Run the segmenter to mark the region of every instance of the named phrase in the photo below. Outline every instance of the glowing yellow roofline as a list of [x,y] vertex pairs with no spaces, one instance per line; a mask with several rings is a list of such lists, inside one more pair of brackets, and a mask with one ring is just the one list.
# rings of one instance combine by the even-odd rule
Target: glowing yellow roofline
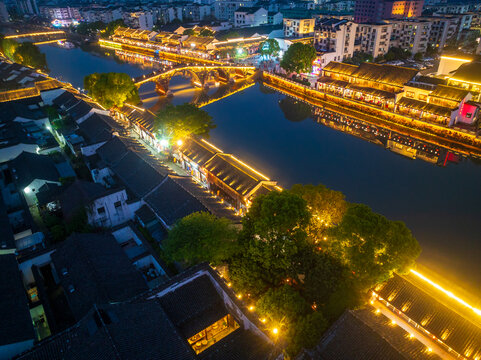
[[441,56],[441,59],[445,59],[458,61],[465,62],[472,62],[472,60],[465,59],[453,57],[445,56]]
[[476,313],[477,315],[481,315],[481,310],[473,307],[466,302],[460,298],[456,296],[451,292],[445,289],[439,285],[435,283],[423,275],[416,271],[412,269],[409,271],[421,279],[428,283],[445,294],[449,297],[455,300],[462,305],[470,309]]
[[38,36],[54,34],[64,34],[65,32],[61,30],[59,30],[57,31],[38,32],[36,33],[28,33],[22,34],[8,35],[3,38],[7,39],[11,39],[23,37]]
[[210,146],[216,150],[221,153],[223,153],[223,151],[215,146],[204,139],[202,139],[200,140]]
[[270,181],[270,179],[266,176],[259,172],[253,168],[235,157],[236,156],[231,155],[231,158],[235,159],[238,162],[252,171],[266,180]]
[[453,78],[449,78],[449,80],[462,82],[465,83],[476,85],[480,85],[481,87],[481,83],[472,82],[464,80]]

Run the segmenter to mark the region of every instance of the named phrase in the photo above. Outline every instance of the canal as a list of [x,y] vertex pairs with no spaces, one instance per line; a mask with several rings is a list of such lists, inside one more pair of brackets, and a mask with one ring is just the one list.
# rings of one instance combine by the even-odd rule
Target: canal
[[[390,219],[405,221],[424,249],[419,261],[442,276],[468,288],[473,292],[480,293],[481,267],[481,165],[467,159],[443,167],[419,160],[413,160],[389,151],[378,145],[319,124],[310,117],[295,113],[296,107],[282,95],[257,85],[204,107],[212,115],[217,126],[211,133],[210,140],[224,151],[233,153],[287,188],[296,183],[322,183],[331,188],[343,192],[349,201],[367,204]],[[49,44],[40,48],[46,55],[51,74],[71,83],[78,88],[82,86],[84,76],[94,72],[125,72],[134,77],[150,72],[151,68],[136,64],[122,63],[112,55],[98,48],[94,51],[85,51],[79,48],[67,50]],[[170,89],[174,90],[173,103],[189,102],[196,90],[191,90],[189,80],[177,77],[172,80]],[[140,91],[148,106],[156,106],[158,99],[152,87],[145,86]]]

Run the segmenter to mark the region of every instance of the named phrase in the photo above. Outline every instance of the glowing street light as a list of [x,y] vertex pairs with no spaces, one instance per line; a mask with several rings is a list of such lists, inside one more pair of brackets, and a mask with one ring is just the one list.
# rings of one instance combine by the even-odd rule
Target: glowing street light
[[160,141],[160,145],[165,148],[166,147],[168,146],[168,140],[164,139],[163,139]]
[[180,138],[179,141],[178,139],[176,143],[178,146],[182,146],[183,142]]
[[276,335],[277,335],[279,331],[278,328],[273,328],[272,331],[273,334]]

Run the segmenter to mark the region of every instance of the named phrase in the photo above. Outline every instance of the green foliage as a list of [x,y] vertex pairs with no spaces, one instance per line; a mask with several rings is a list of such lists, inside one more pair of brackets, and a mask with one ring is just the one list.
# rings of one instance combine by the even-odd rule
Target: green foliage
[[289,285],[284,285],[276,289],[270,289],[260,297],[256,305],[257,312],[268,319],[270,323],[274,323],[277,326],[288,326],[296,321],[300,317],[308,313],[309,311],[309,306],[301,295]]
[[242,37],[239,32],[235,30],[232,30],[218,36],[218,40],[222,41],[226,40],[231,39],[241,38]]
[[320,240],[324,229],[333,225],[340,223],[347,209],[347,203],[344,194],[341,192],[329,189],[322,184],[316,185],[305,185],[297,184],[292,187],[290,191],[301,197],[306,201],[312,216],[309,231],[310,235]]
[[261,55],[274,56],[274,57],[278,55],[280,51],[280,47],[278,42],[274,39],[267,39],[259,45],[259,47]]
[[281,67],[289,73],[295,72],[296,73],[306,72],[310,72],[312,68],[312,64],[316,57],[316,50],[312,45],[299,43],[295,43],[290,46],[284,55],[280,63]]
[[219,218],[209,213],[201,212],[191,214],[177,222],[174,227],[170,230],[168,237],[164,243],[164,248],[167,254],[175,261],[184,262],[188,265],[192,265],[203,262],[208,262],[216,265],[221,263],[232,256],[236,248],[236,244],[237,232],[230,221],[224,218]]
[[186,29],[185,31],[184,29],[183,35],[195,35],[195,31],[192,29]]
[[1,41],[1,50],[7,58],[8,58],[13,61],[14,61],[14,55],[19,45],[15,40],[11,39],[6,39],[2,38]]
[[361,285],[367,289],[377,283],[387,280],[394,271],[402,273],[407,271],[414,264],[414,260],[419,256],[421,250],[418,243],[404,223],[397,221],[390,221],[383,216],[375,213],[366,205],[354,204],[349,207],[340,225],[331,230],[329,239],[327,243],[328,251],[347,265],[354,273]]
[[199,33],[199,36],[204,37],[210,37],[214,36],[214,32],[211,30],[207,28],[202,29]]
[[422,61],[424,56],[423,57],[423,53],[419,52],[415,54],[413,58],[414,58],[414,60],[418,61]]
[[316,312],[300,318],[294,326],[290,328],[288,335],[290,340],[286,350],[287,354],[292,357],[296,355],[303,349],[309,349],[314,347],[318,344],[319,340],[323,333],[327,329],[328,323],[321,312]]
[[431,57],[437,54],[437,48],[432,44],[428,44],[426,52],[426,55],[429,57]]
[[107,25],[104,22],[100,21],[97,21],[89,23],[85,22],[80,23],[75,29],[75,32],[82,35],[94,35],[101,31],[105,29]]
[[22,42],[17,48],[14,54],[14,61],[24,65],[30,66],[36,69],[45,70],[43,71],[48,71],[46,59],[45,54],[41,53],[38,47],[33,44],[34,43],[28,42]]
[[[374,57],[370,54],[359,51],[355,51],[357,52],[354,52],[352,57],[344,60],[343,62],[346,63],[350,64],[359,65],[365,62],[372,62]],[[378,60],[382,60],[383,59],[379,57],[375,58]]]
[[140,102],[138,90],[131,78],[125,73],[112,73],[94,73],[85,77],[84,80],[84,87],[92,98],[103,106],[108,109],[114,107],[112,106],[122,107],[125,102],[127,102],[134,105]]
[[388,51],[384,56],[384,60],[387,61],[401,60],[405,60],[411,57],[412,53],[408,50],[403,49],[398,47],[391,47]]
[[212,117],[205,111],[192,104],[187,103],[180,105],[174,106],[170,104],[158,112],[155,121],[155,129],[163,136],[174,141],[187,138],[191,135],[201,135],[205,137],[208,137],[210,130],[216,127],[212,121]]
[[126,26],[125,22],[121,19],[117,19],[107,24],[104,30],[102,30],[100,36],[103,38],[109,38],[114,32],[118,27],[124,27]]

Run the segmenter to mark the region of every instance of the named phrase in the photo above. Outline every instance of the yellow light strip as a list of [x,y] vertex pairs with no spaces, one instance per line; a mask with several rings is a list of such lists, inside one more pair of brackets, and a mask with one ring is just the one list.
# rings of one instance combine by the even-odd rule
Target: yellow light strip
[[235,159],[238,162],[252,171],[258,175],[262,177],[266,180],[270,180],[269,178],[256,170],[250,166],[235,157],[236,156],[231,155],[231,158]]
[[451,292],[445,289],[439,285],[435,283],[423,275],[416,271],[412,269],[411,268],[411,273],[412,273],[431,285],[445,294],[449,297],[455,300],[462,305],[470,309],[476,313],[477,315],[481,315],[481,310],[473,307],[466,302],[460,298],[456,296]]
[[40,45],[52,43],[60,41],[66,41],[65,37],[64,39],[58,39],[50,40],[41,42],[37,42],[33,44],[35,45]]
[[445,59],[458,61],[465,62],[472,62],[472,60],[465,59],[453,57],[445,56],[441,56],[441,59]]
[[60,30],[58,31],[53,31],[34,33],[21,34],[5,36],[4,38],[7,39],[11,39],[23,37],[38,36],[53,34],[64,34],[65,32]]
[[[481,86],[481,83],[477,83],[464,80],[462,80],[454,78],[449,78],[449,80],[457,81],[471,84],[476,85],[477,85]],[[465,90],[469,91],[470,90],[464,89]]]
[[223,153],[223,151],[215,146],[204,139],[202,139],[200,140],[210,146],[216,150],[221,153]]

